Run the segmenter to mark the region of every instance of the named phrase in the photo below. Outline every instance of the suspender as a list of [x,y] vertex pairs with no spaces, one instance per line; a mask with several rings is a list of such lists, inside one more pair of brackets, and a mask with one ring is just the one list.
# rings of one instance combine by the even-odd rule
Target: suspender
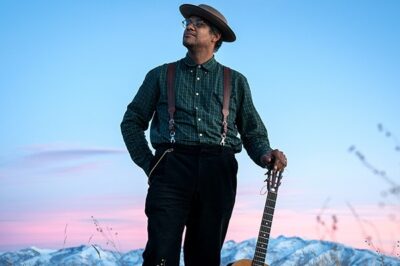
[[170,137],[170,141],[171,143],[175,143],[175,137],[174,139],[175,133],[175,125],[174,121],[175,105],[175,96],[174,85],[175,77],[176,63],[170,63],[169,65],[168,63],[167,74],[167,88],[168,108],[169,116],[170,118],[169,123]]
[[[169,121],[170,139],[171,143],[175,143],[175,124],[174,120],[175,106],[175,97],[174,84],[176,68],[176,62],[168,64],[167,70],[167,87],[168,109],[170,119]],[[231,90],[231,69],[225,66],[224,65],[223,76],[223,96],[222,119],[222,127],[221,140],[220,145],[225,146],[225,140],[227,135],[228,127],[228,122],[227,118],[229,114],[229,109]]]
[[221,136],[221,141],[220,143],[223,147],[225,144],[225,140],[227,135],[228,127],[227,118],[229,114],[229,109],[231,90],[231,73],[230,68],[224,66],[224,79],[223,88],[224,92],[223,93],[223,107],[222,111],[223,117],[222,125],[223,129]]

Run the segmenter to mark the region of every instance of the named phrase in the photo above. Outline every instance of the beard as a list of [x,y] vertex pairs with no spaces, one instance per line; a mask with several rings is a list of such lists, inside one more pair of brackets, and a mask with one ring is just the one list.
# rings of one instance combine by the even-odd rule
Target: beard
[[192,49],[195,45],[192,43],[188,42],[188,39],[187,41],[184,37],[182,41],[183,46],[184,46],[188,49]]

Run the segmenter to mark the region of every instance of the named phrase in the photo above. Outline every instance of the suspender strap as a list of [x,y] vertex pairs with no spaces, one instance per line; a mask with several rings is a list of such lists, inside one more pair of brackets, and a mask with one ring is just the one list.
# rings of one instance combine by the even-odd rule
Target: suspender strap
[[[174,86],[176,67],[176,63],[169,63],[167,69],[167,89],[168,107],[168,111],[170,119],[169,121],[170,139],[171,143],[175,143],[175,124],[174,120],[175,106],[175,93]],[[231,90],[231,69],[224,66],[223,71],[223,102],[222,115],[223,113],[222,127],[221,140],[220,145],[225,145],[225,140],[227,135],[228,127],[228,122],[227,118],[229,114],[229,109]]]
[[176,63],[169,63],[167,69],[167,89],[168,107],[168,111],[170,119],[169,122],[170,139],[171,143],[175,143],[175,137],[174,139],[175,133],[175,124],[174,120],[175,106],[175,92],[174,87],[176,67]]
[[225,145],[225,141],[227,134],[228,129],[228,125],[227,118],[229,114],[229,109],[231,90],[231,71],[229,67],[224,66],[223,85],[223,105],[222,112],[223,116],[222,127],[221,141],[220,143],[222,146]]

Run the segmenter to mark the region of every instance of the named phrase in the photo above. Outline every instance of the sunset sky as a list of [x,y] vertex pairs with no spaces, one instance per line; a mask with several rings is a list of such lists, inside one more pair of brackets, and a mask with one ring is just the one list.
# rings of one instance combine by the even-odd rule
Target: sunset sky
[[[107,247],[107,238],[123,251],[144,247],[146,242],[146,220],[143,209],[147,186],[146,175],[130,160],[119,129],[122,116],[148,71],[159,65],[185,57],[186,50],[182,45],[182,17],[178,9],[183,1],[0,1],[0,127],[0,251],[16,250],[31,246],[54,249],[82,244],[100,244]],[[237,35],[237,42],[224,44],[216,54],[217,61],[243,73],[249,81],[254,102],[267,127],[272,146],[284,151],[288,158],[288,165],[279,193],[271,235],[299,236],[308,239],[331,240],[362,248],[383,249],[390,254],[394,243],[400,240],[400,192],[393,194],[389,190],[400,183],[400,78],[400,1],[343,0],[333,1],[221,1],[207,2],[222,12]],[[239,163],[237,202],[226,239],[243,240],[257,236],[265,198],[261,194],[265,171],[253,163],[244,151],[237,156]],[[104,229],[104,235],[96,230],[96,224]],[[370,236],[372,244],[364,242]]]

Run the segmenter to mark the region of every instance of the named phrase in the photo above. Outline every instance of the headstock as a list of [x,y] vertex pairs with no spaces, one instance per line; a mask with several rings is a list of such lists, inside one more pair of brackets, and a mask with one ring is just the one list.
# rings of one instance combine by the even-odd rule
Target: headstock
[[273,192],[277,193],[279,187],[281,183],[282,176],[283,170],[279,171],[269,169],[267,173],[264,175],[267,175],[267,179],[263,182],[266,182],[267,184],[267,188],[268,192]]

